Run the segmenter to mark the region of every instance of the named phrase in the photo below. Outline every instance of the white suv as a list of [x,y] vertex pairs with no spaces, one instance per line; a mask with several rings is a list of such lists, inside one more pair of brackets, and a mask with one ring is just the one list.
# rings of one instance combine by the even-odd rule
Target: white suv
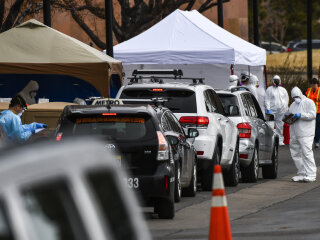
[[[197,151],[197,167],[203,190],[212,190],[212,181],[213,163],[219,163],[223,167],[226,185],[235,186],[238,184],[240,167],[239,162],[239,145],[238,130],[234,123],[227,117],[221,102],[214,89],[210,86],[203,83],[203,79],[194,79],[182,78],[182,74],[181,70],[135,70],[129,84],[121,88],[117,94],[117,98],[121,98],[125,103],[130,103],[130,99],[148,99],[158,97],[165,99],[164,105],[172,111],[179,120],[184,128],[197,128],[199,132],[199,136],[191,140]],[[169,82],[170,79],[176,82]]]

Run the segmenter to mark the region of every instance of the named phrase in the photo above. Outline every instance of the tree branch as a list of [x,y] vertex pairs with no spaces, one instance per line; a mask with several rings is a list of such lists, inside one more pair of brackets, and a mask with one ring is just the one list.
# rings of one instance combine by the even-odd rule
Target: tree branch
[[11,7],[7,17],[5,21],[2,26],[1,31],[2,32],[3,32],[9,29],[13,26],[15,20],[18,15],[24,1],[25,0],[16,0],[14,4]]

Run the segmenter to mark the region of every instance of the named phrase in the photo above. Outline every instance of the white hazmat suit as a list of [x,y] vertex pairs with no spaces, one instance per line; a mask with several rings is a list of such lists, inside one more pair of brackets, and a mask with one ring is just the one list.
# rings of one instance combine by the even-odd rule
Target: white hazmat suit
[[[293,181],[315,181],[317,169],[315,163],[312,148],[315,132],[316,107],[313,101],[304,96],[301,91],[297,86],[292,89],[291,95],[295,100],[291,105],[289,109],[289,113],[298,115],[298,120],[290,125],[290,150],[292,158],[297,169],[298,176],[292,178]],[[301,102],[296,101],[295,97],[299,97],[301,100]]]
[[[282,121],[284,114],[288,109],[289,97],[287,92],[286,89],[278,85],[278,86],[274,83],[273,86],[268,87],[265,94],[265,108],[268,114],[270,114],[274,115],[275,124],[276,128],[276,133],[278,134],[279,138],[279,144],[281,145],[285,144],[283,142],[284,139],[283,134],[283,126],[284,122]],[[273,83],[274,82],[277,80],[281,83],[280,77],[276,75],[273,79]]]
[[237,75],[230,75],[229,80],[229,89],[234,88],[232,87],[237,87],[238,85],[239,79]]

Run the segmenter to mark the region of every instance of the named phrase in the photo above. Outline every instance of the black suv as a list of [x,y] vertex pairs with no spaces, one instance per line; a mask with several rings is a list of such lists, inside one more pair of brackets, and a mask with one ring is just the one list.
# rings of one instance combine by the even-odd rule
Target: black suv
[[[108,141],[107,148],[113,148],[117,150],[120,155],[118,157],[119,164],[129,170],[130,174],[125,180],[128,187],[140,192],[147,206],[154,206],[154,210],[159,216],[159,218],[173,218],[175,214],[174,200],[181,196],[181,185],[183,188],[183,175],[180,177],[181,169],[179,164],[175,166],[175,160],[180,158],[184,154],[192,155],[193,159],[193,164],[192,168],[196,169],[195,152],[192,145],[187,143],[186,139],[188,136],[176,132],[171,125],[172,123],[169,118],[173,116],[168,109],[160,107],[153,107],[149,105],[112,105],[94,106],[90,106],[67,106],[62,113],[56,131],[56,138],[59,142],[68,136],[86,134],[84,135],[93,134],[101,136]],[[187,185],[186,192],[190,195],[195,195],[196,187],[196,170]],[[194,129],[189,131],[190,137],[197,136],[198,131]]]

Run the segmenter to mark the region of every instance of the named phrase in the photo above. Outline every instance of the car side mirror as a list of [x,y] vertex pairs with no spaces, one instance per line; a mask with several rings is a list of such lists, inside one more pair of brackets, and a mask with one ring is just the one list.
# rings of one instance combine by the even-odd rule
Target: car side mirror
[[199,136],[199,133],[197,129],[193,128],[189,128],[188,131],[187,139],[188,138],[194,138]]
[[231,116],[237,116],[241,113],[239,113],[239,109],[238,106],[233,105],[229,105],[228,108],[228,115]]
[[166,137],[169,143],[169,144],[173,146],[178,145],[179,141],[178,137],[170,135],[167,135]]

